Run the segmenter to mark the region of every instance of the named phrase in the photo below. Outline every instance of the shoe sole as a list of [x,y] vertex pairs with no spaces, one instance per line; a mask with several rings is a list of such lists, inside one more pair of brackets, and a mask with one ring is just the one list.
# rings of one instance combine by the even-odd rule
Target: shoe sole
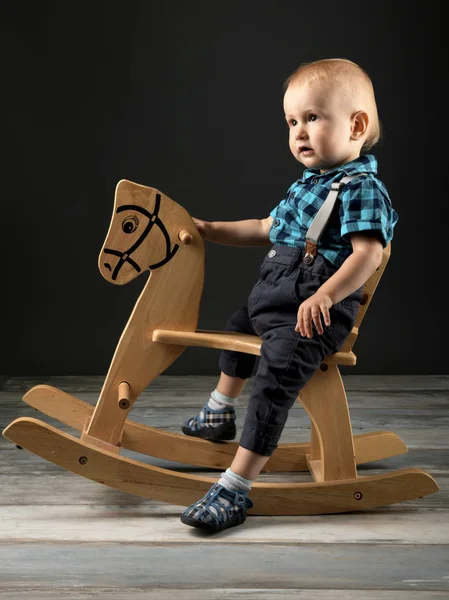
[[186,435],[194,437],[198,437],[210,441],[231,441],[235,439],[236,435],[236,430],[235,426],[230,428],[227,423],[216,427],[204,428],[197,431],[194,431],[187,426],[183,425],[182,428],[182,432]]
[[236,514],[228,520],[222,523],[210,523],[199,521],[191,517],[183,515],[181,517],[181,521],[185,524],[196,528],[205,530],[211,533],[216,533],[225,529],[239,525],[246,521],[246,514]]

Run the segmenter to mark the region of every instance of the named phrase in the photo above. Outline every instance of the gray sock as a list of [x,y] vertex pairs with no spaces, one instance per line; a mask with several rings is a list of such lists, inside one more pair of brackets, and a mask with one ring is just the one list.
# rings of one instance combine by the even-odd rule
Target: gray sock
[[219,410],[228,407],[235,407],[238,403],[238,397],[233,398],[220,393],[216,388],[211,394],[210,398],[208,402],[208,407],[214,410]]
[[229,468],[225,472],[221,474],[221,477],[218,483],[230,491],[236,491],[249,492],[252,484],[252,480],[247,479],[235,473]]

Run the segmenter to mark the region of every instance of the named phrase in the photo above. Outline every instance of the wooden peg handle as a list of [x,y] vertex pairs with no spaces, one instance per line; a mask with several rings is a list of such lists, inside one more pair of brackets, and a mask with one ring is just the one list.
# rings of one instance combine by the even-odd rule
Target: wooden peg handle
[[119,385],[118,396],[118,401],[120,408],[125,409],[129,408],[130,404],[130,386],[126,381],[122,381]]
[[185,230],[181,230],[178,235],[178,236],[180,240],[183,244],[188,245],[193,241],[193,237],[189,232]]

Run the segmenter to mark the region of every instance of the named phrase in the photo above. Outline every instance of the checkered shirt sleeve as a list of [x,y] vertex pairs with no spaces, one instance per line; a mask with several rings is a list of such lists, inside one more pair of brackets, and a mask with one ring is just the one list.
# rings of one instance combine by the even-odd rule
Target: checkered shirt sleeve
[[361,177],[352,181],[344,187],[340,193],[340,209],[341,237],[350,242],[349,233],[368,231],[374,231],[379,232],[384,249],[392,239],[394,227],[398,219],[398,215],[393,208],[386,189],[382,182],[373,177]]

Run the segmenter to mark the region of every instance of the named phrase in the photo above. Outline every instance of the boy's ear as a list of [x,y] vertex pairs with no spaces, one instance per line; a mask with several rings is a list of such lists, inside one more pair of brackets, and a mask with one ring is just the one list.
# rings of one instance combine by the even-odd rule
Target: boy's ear
[[360,140],[367,132],[368,127],[369,123],[369,117],[366,111],[358,111],[351,116],[352,127],[351,136],[351,140]]

